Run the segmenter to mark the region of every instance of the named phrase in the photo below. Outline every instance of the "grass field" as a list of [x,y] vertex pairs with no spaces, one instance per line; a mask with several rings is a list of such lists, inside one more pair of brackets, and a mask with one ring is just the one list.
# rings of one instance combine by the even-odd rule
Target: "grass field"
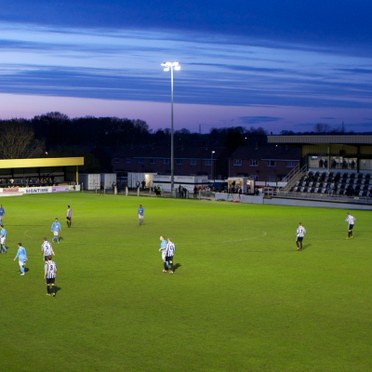
[[[39,195],[5,198],[1,200],[6,212],[4,224],[8,232],[8,253],[0,256],[1,297],[0,302],[1,336],[0,371],[309,371],[372,371],[372,365],[372,247],[372,216],[370,211],[352,211],[357,220],[353,240],[346,240],[345,210],[251,205],[204,201],[145,198],[77,193],[73,194]],[[62,243],[54,245],[59,272],[57,279],[58,292],[55,298],[46,296],[40,247],[44,236],[51,238],[50,226],[56,216],[63,222]],[[177,245],[175,260],[178,266],[174,275],[162,273],[162,263],[158,249],[160,234],[171,237]],[[18,241],[27,248],[29,259],[27,276],[20,277],[17,262],[13,261]],[[307,230],[302,253],[295,250],[295,229],[301,220]],[[73,207],[73,225],[69,230],[64,223],[67,204]],[[137,220],[137,208],[140,202],[145,206],[145,224],[139,227]]]

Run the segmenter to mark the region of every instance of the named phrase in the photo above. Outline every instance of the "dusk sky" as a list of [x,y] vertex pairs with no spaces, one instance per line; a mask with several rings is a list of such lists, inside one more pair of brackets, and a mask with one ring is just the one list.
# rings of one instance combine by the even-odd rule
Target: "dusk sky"
[[159,64],[165,61],[180,61],[182,70],[175,72],[174,87],[174,128],[208,133],[213,128],[242,126],[248,129],[261,127],[268,132],[279,133],[283,130],[311,131],[317,123],[324,123],[333,128],[344,128],[348,131],[372,132],[372,1],[364,0],[280,0],[206,0],[202,1],[114,0],[24,0],[10,1],[0,0],[0,119],[28,118],[54,111],[64,113],[71,118],[85,116],[112,116],[146,121],[151,130],[170,128],[170,73],[164,72]]

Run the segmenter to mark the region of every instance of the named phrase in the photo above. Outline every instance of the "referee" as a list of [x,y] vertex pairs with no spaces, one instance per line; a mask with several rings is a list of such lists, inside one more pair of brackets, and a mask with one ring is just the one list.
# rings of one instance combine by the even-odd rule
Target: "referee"
[[55,297],[56,295],[55,280],[57,271],[57,267],[56,263],[52,260],[52,256],[48,256],[47,260],[44,265],[44,276],[47,289],[47,295]]

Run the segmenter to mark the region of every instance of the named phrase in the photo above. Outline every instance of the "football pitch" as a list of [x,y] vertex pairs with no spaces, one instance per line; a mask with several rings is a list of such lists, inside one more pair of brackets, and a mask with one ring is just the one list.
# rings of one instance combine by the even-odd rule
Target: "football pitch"
[[[7,239],[8,253],[0,255],[1,296],[0,301],[1,336],[0,371],[331,371],[372,371],[372,247],[372,216],[370,211],[351,211],[356,218],[354,239],[347,240],[346,210],[258,205],[247,205],[222,202],[77,193],[72,194],[38,195],[4,198],[0,200],[6,211],[4,223],[8,233]],[[50,227],[55,217],[61,220],[63,241],[53,245],[58,271],[56,282],[58,290],[55,298],[47,296],[43,278],[43,260],[40,248],[43,237],[52,238]],[[159,245],[159,235],[171,238],[176,243],[175,274],[163,273]],[[13,261],[18,241],[22,242],[28,253],[27,272],[24,277],[19,275],[18,263]],[[295,250],[295,230],[300,221],[307,231],[302,252]],[[65,216],[68,203],[74,210],[71,230],[66,227]],[[141,202],[145,209],[144,225],[138,226],[137,209]]]

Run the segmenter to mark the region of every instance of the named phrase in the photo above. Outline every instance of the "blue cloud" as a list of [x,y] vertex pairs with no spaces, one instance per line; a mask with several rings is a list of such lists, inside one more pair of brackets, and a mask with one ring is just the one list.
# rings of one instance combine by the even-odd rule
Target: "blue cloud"
[[240,117],[239,120],[240,121],[244,124],[251,125],[261,125],[267,123],[273,123],[278,122],[284,118],[272,116],[263,116],[257,115],[259,116],[252,116]]
[[[213,45],[196,43],[184,37],[182,43],[186,47],[178,52],[182,60],[185,60],[182,71],[175,75],[177,102],[224,105],[243,105],[266,104],[311,107],[369,107],[369,102],[359,98],[369,98],[372,82],[365,79],[360,81],[357,74],[362,67],[352,69],[357,71],[356,77],[347,66],[349,62],[346,56],[342,61],[327,54],[318,54],[317,59],[309,52],[296,53],[290,61],[283,62],[286,54],[292,54],[291,50],[282,51],[267,48],[236,46],[232,60],[229,44]],[[175,41],[164,41],[164,34],[154,33],[126,33],[124,42],[115,34],[80,33],[76,30],[58,32],[54,31],[55,40],[44,39],[40,30],[36,30],[37,40],[7,40],[2,44],[9,54],[14,54],[14,59],[3,65],[3,72],[0,76],[0,87],[4,92],[45,94],[93,98],[143,100],[162,102],[169,100],[169,79],[161,70],[160,66],[162,51],[171,51]],[[26,61],[31,54],[33,63],[20,64],[16,57],[23,54]],[[188,53],[192,49],[200,49],[200,53],[191,59]],[[310,68],[315,63],[322,63],[324,68],[314,70]],[[263,58],[276,53],[278,60]],[[161,51],[154,45],[158,40],[162,41]],[[347,75],[346,82],[340,79],[341,74]]]
[[329,0],[321,2],[310,2],[294,0],[281,1],[273,0],[256,1],[252,0],[206,0],[202,2],[194,0],[186,1],[175,0],[165,3],[159,0],[138,0],[134,2],[125,2],[121,0],[62,0],[36,0],[32,2],[28,0],[19,0],[15,2],[3,2],[2,6],[1,19],[13,22],[26,22],[31,24],[118,29],[132,29],[182,31],[192,30],[204,33],[220,33],[234,35],[242,35],[264,39],[311,43],[315,45],[324,44],[337,44],[345,47],[346,43],[369,45],[372,41],[372,29],[370,19],[372,12],[372,3],[365,0]]

